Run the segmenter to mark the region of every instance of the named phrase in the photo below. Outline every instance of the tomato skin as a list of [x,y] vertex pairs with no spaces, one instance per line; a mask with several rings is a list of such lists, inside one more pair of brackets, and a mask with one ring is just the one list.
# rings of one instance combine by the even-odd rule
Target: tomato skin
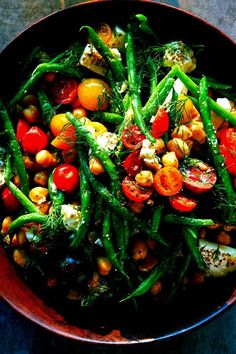
[[193,198],[187,197],[180,193],[177,194],[169,197],[169,201],[172,208],[181,212],[189,212],[193,210],[197,205],[198,201],[197,200]]
[[28,122],[22,119],[19,119],[17,123],[16,130],[16,137],[19,143],[21,144],[22,140],[26,133],[30,130],[30,126]]
[[51,145],[52,145],[58,149],[63,150],[67,150],[74,146],[75,145],[76,137],[76,133],[75,129],[71,124],[67,118],[65,113],[61,113],[54,116],[53,117],[50,123],[50,128],[52,132],[55,137],[55,139],[51,141]]
[[67,118],[65,113],[61,113],[54,115],[52,119],[51,120],[50,125],[50,129],[54,136],[57,136],[66,125],[70,126],[72,127],[70,127],[72,131],[75,131],[74,127],[72,126]]
[[62,79],[58,81],[55,81],[53,85],[51,90],[51,94],[55,102],[59,104],[67,104],[73,102],[77,96],[78,85],[76,81],[75,80],[71,78],[66,78],[68,79]]
[[71,193],[75,191],[78,187],[80,182],[80,177],[79,170],[73,165],[68,163],[64,163],[56,167],[53,174],[53,181],[57,188],[62,191],[69,193]]
[[22,146],[23,150],[27,153],[35,154],[40,151],[46,148],[48,144],[48,139],[47,135],[43,132],[43,130],[36,126],[32,126],[29,131],[25,134],[22,140]]
[[133,124],[132,123],[129,127],[124,129],[122,133],[122,142],[124,146],[128,149],[133,150],[140,146],[143,140],[146,139],[145,135],[143,134],[137,125]]
[[122,182],[121,186],[123,192],[128,199],[134,202],[141,202],[145,201],[149,199],[153,193],[153,188],[142,188],[138,185],[136,181],[133,180],[130,176],[126,176]]
[[134,176],[141,171],[143,161],[142,158],[139,157],[140,153],[140,149],[132,152],[127,156],[124,162],[123,166],[127,174],[131,176]]
[[78,89],[78,97],[81,104],[84,108],[90,111],[106,110],[109,104],[109,94],[111,90],[108,84],[104,81],[100,79],[94,78],[89,78],[84,80],[79,84]]
[[182,180],[182,176],[179,170],[176,168],[172,166],[165,166],[167,167],[163,167],[159,170],[158,170],[154,176],[154,187],[157,192],[161,195],[166,196],[171,196],[176,194],[179,193],[182,188],[183,181]]
[[226,147],[231,150],[236,151],[236,127],[232,127],[230,128],[226,128],[222,133],[220,139],[220,144],[225,146]]
[[205,163],[201,161],[200,162],[196,162],[196,165],[191,166],[184,169],[182,173],[183,177],[183,186],[190,191],[195,194],[201,194],[210,191],[213,187],[216,182],[217,178],[215,171],[212,167]]
[[222,155],[225,159],[225,165],[227,169],[227,170],[231,175],[236,176],[236,151],[234,151],[230,150],[223,145],[219,145],[219,148]]
[[1,196],[4,207],[8,210],[6,211],[12,212],[16,211],[20,206],[20,203],[13,193],[12,193],[8,187],[5,187],[2,192]]
[[154,120],[152,124],[151,131],[152,136],[157,139],[164,135],[168,130],[169,128],[169,117],[167,112],[161,107],[160,106],[158,110],[156,113]]

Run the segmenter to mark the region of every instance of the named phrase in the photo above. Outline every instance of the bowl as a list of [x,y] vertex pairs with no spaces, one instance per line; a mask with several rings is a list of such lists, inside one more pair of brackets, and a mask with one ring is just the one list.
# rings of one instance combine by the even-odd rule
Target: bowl
[[[75,322],[71,317],[71,310],[67,316],[63,310],[53,306],[45,301],[24,282],[8,257],[4,249],[0,247],[0,295],[7,303],[19,313],[40,326],[54,333],[73,340],[91,343],[110,344],[134,344],[168,340],[189,332],[216,318],[236,302],[236,286],[235,277],[231,276],[211,283],[204,290],[204,296],[197,292],[190,298],[182,298],[178,304],[170,305],[157,313],[152,313],[152,322],[148,314],[132,314],[129,318],[125,312],[118,313],[114,312],[106,313],[101,311],[81,313]],[[152,24],[164,41],[173,40],[181,40],[198,45],[204,45],[205,49],[199,60],[202,72],[206,72],[210,76],[217,72],[218,79],[228,83],[235,83],[236,75],[234,68],[236,53],[236,45],[232,39],[210,24],[194,15],[180,9],[153,1],[122,1],[122,5],[126,12],[120,15],[121,1],[99,0],[82,3],[70,7],[52,14],[38,21],[24,31],[5,47],[0,56],[1,96],[10,97],[21,80],[19,69],[30,51],[37,45],[43,44],[44,47],[60,48],[61,44],[76,39],[81,24],[85,23],[86,19],[103,21],[107,19],[115,23],[119,23],[127,21],[131,13],[142,13],[149,17]]]

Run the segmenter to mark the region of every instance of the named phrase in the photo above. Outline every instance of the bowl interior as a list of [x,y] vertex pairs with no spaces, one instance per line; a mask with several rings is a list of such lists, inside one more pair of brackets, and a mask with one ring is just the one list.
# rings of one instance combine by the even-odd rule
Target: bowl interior
[[[69,307],[54,306],[46,300],[42,301],[38,295],[23,282],[7,258],[5,251],[0,249],[0,295],[12,306],[23,315],[42,326],[54,332],[70,338],[84,341],[104,343],[118,343],[122,344],[144,342],[169,338],[185,332],[197,327],[220,313],[230,304],[234,303],[236,299],[235,290],[235,277],[231,276],[211,282],[206,286],[193,293],[187,293],[172,305],[164,308],[149,309],[146,303],[142,314],[131,313],[128,317],[124,310],[106,312],[103,307],[95,312],[80,312],[75,316],[75,310],[73,306]],[[121,1],[97,1],[76,5],[42,19],[22,33],[7,46],[0,55],[0,68],[1,80],[0,95],[6,97],[12,95],[22,79],[20,72],[20,67],[31,50],[37,45],[51,49],[67,48],[68,43],[78,38],[80,25],[89,23],[108,20],[119,24],[126,23],[131,13],[142,13],[149,17],[152,24],[159,34],[163,42],[171,40],[182,40],[193,45],[202,45],[206,47],[199,58],[198,66],[202,72],[213,77],[217,75],[217,79],[227,83],[236,83],[236,72],[232,70],[236,55],[236,45],[231,39],[207,23],[192,15],[172,7],[151,1],[122,1],[126,13],[120,14]],[[155,323],[154,327],[150,320],[150,312]]]

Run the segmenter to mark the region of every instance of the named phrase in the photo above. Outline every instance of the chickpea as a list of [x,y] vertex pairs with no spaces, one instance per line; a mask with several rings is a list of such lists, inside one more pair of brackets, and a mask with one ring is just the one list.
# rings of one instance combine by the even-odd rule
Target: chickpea
[[24,266],[25,268],[26,262],[26,255],[24,250],[22,249],[20,249],[16,248],[15,250],[14,248],[13,255],[13,259],[15,263],[19,265],[19,266],[23,268]]
[[39,186],[37,187],[35,187],[30,190],[29,197],[31,200],[39,205],[44,202],[46,201],[48,194],[49,193],[47,188]]
[[22,113],[25,119],[26,120],[31,123],[33,123],[38,122],[40,114],[39,108],[36,106],[32,104],[30,104],[30,105],[23,109]]
[[157,141],[155,143],[156,149],[156,151],[157,155],[162,154],[164,152],[165,148],[165,144],[163,140],[164,139],[159,138],[155,140]]
[[111,263],[107,257],[98,257],[97,262],[98,266],[98,270],[99,274],[105,276],[109,274],[112,268],[112,264]]
[[178,158],[177,157],[174,151],[172,151],[165,153],[162,157],[162,161],[163,167],[170,166],[174,166],[172,167],[178,168],[179,164]]
[[36,162],[41,166],[45,168],[55,166],[56,162],[56,159],[54,155],[47,150],[40,150],[35,156]]
[[38,100],[36,96],[32,94],[27,94],[27,95],[23,97],[22,102],[24,105],[25,106],[33,105],[37,106],[38,104]]
[[13,220],[11,216],[8,216],[4,218],[2,222],[2,224],[1,233],[6,234],[8,231],[11,224]]
[[132,251],[132,257],[135,261],[142,260],[146,258],[148,253],[148,249],[147,245],[144,241],[140,240],[136,240],[133,246]]
[[155,156],[152,158],[144,158],[143,160],[145,164],[147,167],[156,171],[157,171],[162,168],[162,166],[159,161],[159,157]]
[[181,126],[177,126],[174,130],[171,135],[172,138],[179,138],[185,141],[186,140],[187,140],[192,137],[192,133],[190,129],[185,125],[179,125]]
[[96,157],[92,157],[91,159],[90,157],[89,164],[89,168],[92,174],[97,175],[103,174],[105,171],[105,170],[102,164],[98,158]]
[[229,234],[222,230],[223,231],[219,231],[216,236],[216,241],[221,244],[227,246],[229,246],[231,242],[231,236]]
[[72,112],[72,114],[78,118],[86,117],[87,116],[87,112],[85,108],[81,107],[76,107],[78,108],[74,108]]
[[142,187],[151,187],[153,184],[154,183],[153,174],[150,170],[143,170],[135,176],[135,179],[138,184]]
[[137,214],[141,213],[144,207],[144,203],[142,202],[136,202],[130,201],[129,204],[130,207],[133,212]]
[[162,283],[159,279],[150,289],[151,290],[149,290],[151,294],[155,296],[156,295],[157,295],[161,292],[162,288]]
[[154,268],[157,264],[158,263],[158,259],[155,256],[151,255],[147,255],[147,257],[145,258],[143,263],[139,266],[139,270],[143,272],[148,272]]
[[29,156],[25,155],[24,154],[23,159],[26,169],[32,169],[34,165],[34,161]]
[[18,247],[22,245],[27,242],[26,233],[25,229],[22,228],[17,232],[18,233],[13,236],[11,244],[16,247]]
[[36,172],[36,174],[34,176],[34,182],[40,186],[45,187],[46,187],[48,183],[48,179],[49,175],[47,171],[43,170]]
[[192,133],[192,139],[196,141],[200,144],[203,144],[206,140],[206,134],[204,130],[203,123],[198,121],[192,121],[194,122],[190,122],[187,126]]
[[174,151],[178,159],[182,158],[189,155],[190,154],[190,150],[188,146],[185,141],[179,138],[175,138],[173,139],[168,141],[166,145],[168,151]]

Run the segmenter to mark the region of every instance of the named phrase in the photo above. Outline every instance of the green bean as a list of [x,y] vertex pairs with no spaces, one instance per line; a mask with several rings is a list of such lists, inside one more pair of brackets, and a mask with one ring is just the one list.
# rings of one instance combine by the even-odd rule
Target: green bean
[[72,241],[71,246],[73,248],[78,248],[78,247],[84,239],[87,233],[91,216],[92,208],[90,202],[91,204],[91,193],[89,184],[83,170],[80,170],[80,178],[81,210],[81,218],[77,229],[74,234],[74,237]]
[[200,82],[199,104],[201,116],[204,127],[206,133],[208,145],[209,150],[214,161],[215,167],[218,174],[224,187],[225,196],[228,203],[228,210],[229,214],[228,215],[229,221],[235,221],[236,194],[234,190],[232,185],[231,178],[226,168],[224,168],[225,164],[225,161],[219,149],[218,141],[215,133],[215,129],[212,122],[208,102],[208,98],[207,93],[208,87],[206,77],[203,77]]
[[45,74],[49,72],[53,72],[62,74],[70,76],[81,81],[82,79],[81,72],[80,74],[79,70],[75,69],[63,64],[53,63],[42,63],[41,65],[40,63],[32,73],[29,79],[25,82],[23,84],[19,89],[15,96],[14,96],[10,102],[10,107],[14,106],[14,105],[22,99],[36,84],[42,77]]
[[[224,84],[208,77],[207,76],[208,87],[209,87],[216,90],[229,90],[233,89],[233,86],[229,84]],[[197,78],[190,75],[190,79],[195,83],[199,85],[201,78]]]
[[126,80],[125,73],[125,69],[122,64],[120,60],[115,58],[112,52],[109,48],[99,37],[95,30],[89,26],[82,26],[80,30],[86,29],[88,33],[89,38],[96,49],[101,55],[110,67],[116,81],[120,83],[124,83]]
[[198,267],[200,271],[204,271],[206,266],[203,258],[197,244],[198,243],[198,239],[196,231],[192,228],[186,226],[184,227],[183,228],[183,235],[189,250]]
[[150,81],[150,96],[152,95],[155,90],[156,87],[158,82],[157,81],[157,67],[156,65],[151,58],[148,61],[148,65]]
[[42,214],[36,213],[27,213],[29,214],[22,215],[15,219],[11,224],[9,228],[9,233],[11,233],[23,226],[24,226],[29,223],[34,222],[36,222],[42,224],[45,222],[46,218],[46,216]]
[[148,19],[145,15],[141,14],[136,14],[135,17],[139,22],[139,28],[146,34],[155,41],[155,44],[161,43],[160,42],[159,38],[156,33],[151,27]]
[[75,117],[69,112],[65,114],[67,115],[66,116],[70,122],[75,128],[77,136],[85,140],[92,150],[94,154],[100,161],[110,177],[113,184],[113,186],[115,190],[116,196],[121,193],[119,177],[116,167],[111,160],[107,152],[102,148],[101,148],[93,137],[91,133],[87,130],[83,123]]
[[164,238],[161,235],[158,230],[160,225],[161,219],[162,219],[164,206],[162,205],[157,205],[159,206],[155,206],[154,208],[151,225],[150,230],[150,237],[160,243],[166,246],[168,246],[168,244]]
[[0,101],[0,118],[2,122],[5,132],[9,140],[9,144],[12,155],[14,160],[14,164],[16,168],[17,173],[19,177],[21,185],[21,189],[24,194],[27,195],[29,194],[29,189],[27,173],[25,167],[23,158],[20,147],[17,140],[12,123],[9,116],[6,108],[1,100]]
[[10,181],[6,181],[6,183],[8,187],[10,190],[19,201],[20,203],[28,212],[33,213],[40,213],[38,209],[27,197],[14,183]]
[[[213,99],[209,98],[209,105],[210,109],[216,113],[225,120],[229,122],[231,125],[236,126],[236,116],[231,112],[225,109],[216,102]],[[199,87],[192,81],[188,75],[181,71],[179,67],[177,66],[173,66],[173,71],[176,75],[183,83],[188,89],[191,92],[197,97],[199,96]]]
[[138,88],[138,83],[136,69],[136,61],[134,47],[133,35],[131,32],[130,27],[128,27],[126,38],[126,59],[128,75],[129,89],[130,87],[131,95],[132,99],[131,100],[134,116],[134,120],[135,122],[147,139],[154,143],[156,140],[149,132],[145,124],[142,114],[142,105]]
[[50,123],[52,118],[55,113],[55,108],[53,107],[52,106],[44,90],[42,89],[38,89],[37,94],[38,99],[39,103],[43,118],[45,118],[48,127],[50,127]]
[[189,217],[187,217],[175,214],[167,214],[163,217],[163,221],[167,223],[180,224],[184,225],[197,226],[202,226],[213,225],[216,223],[211,219],[204,219]]
[[115,113],[105,112],[99,111],[101,112],[96,112],[94,115],[95,119],[97,119],[102,122],[109,123],[116,125],[122,124],[123,118],[120,114]]

